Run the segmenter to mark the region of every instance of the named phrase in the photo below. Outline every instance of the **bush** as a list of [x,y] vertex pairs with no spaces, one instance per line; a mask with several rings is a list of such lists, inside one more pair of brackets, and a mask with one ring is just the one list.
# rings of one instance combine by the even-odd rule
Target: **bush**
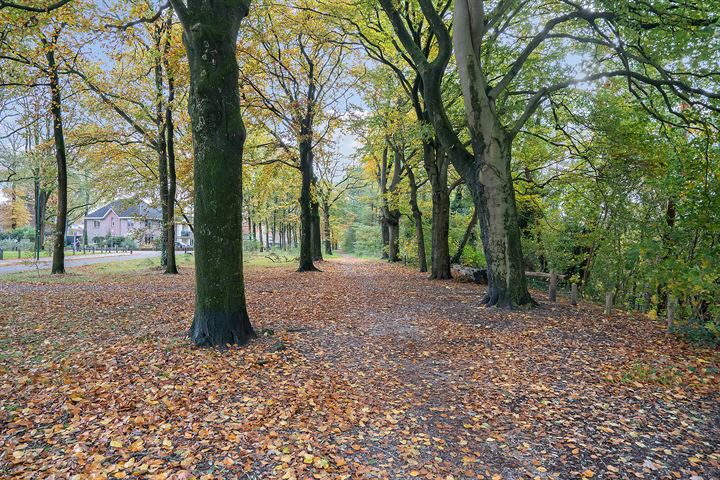
[[0,232],[0,240],[16,240],[14,241],[29,240],[34,241],[35,233],[35,228],[27,226],[29,227],[24,227],[5,232]]
[[137,243],[133,238],[127,237],[121,241],[121,242],[119,246],[126,249],[133,250],[138,250],[139,248]]
[[243,250],[246,251],[259,251],[261,244],[261,242],[247,237],[243,239]]
[[110,247],[127,248],[138,249],[138,245],[136,241],[131,237],[119,236],[112,236],[109,235],[105,236],[97,236],[92,238],[92,242],[96,245],[102,247]]
[[19,247],[21,251],[30,251],[34,250],[34,242],[30,240],[26,239],[17,240],[15,239],[5,239],[0,241],[0,249],[6,251],[10,251],[17,250]]
[[675,332],[689,341],[697,344],[711,346],[716,346],[720,345],[720,325],[712,320],[690,319],[686,322],[677,324],[674,328]]

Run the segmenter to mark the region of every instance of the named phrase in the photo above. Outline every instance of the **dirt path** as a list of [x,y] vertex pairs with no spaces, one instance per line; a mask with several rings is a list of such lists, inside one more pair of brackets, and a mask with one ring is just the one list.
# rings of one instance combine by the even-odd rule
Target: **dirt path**
[[479,306],[481,287],[457,282],[433,282],[405,267],[346,258],[322,264],[323,272],[299,274],[285,268],[257,269],[247,273],[249,310],[256,328],[274,330],[245,347],[219,351],[193,349],[182,339],[192,312],[192,277],[186,272],[178,278],[156,275],[128,276],[100,284],[0,284],[0,301],[0,388],[0,441],[0,473],[47,479],[54,468],[60,474],[104,471],[111,476],[174,478],[317,478],[457,479],[584,478],[720,478],[720,402],[717,352],[694,349],[665,335],[657,323],[619,313],[607,318],[594,305],[542,304],[531,311],[506,312]]

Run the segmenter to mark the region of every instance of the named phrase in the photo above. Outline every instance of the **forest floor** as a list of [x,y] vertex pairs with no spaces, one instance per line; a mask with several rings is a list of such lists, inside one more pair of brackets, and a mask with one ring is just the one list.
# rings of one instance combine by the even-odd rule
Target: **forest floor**
[[451,281],[432,281],[406,267],[343,257],[321,263],[322,273],[295,273],[290,264],[277,268],[251,267],[246,275],[250,316],[260,337],[245,346],[222,350],[193,348],[185,337],[193,309],[193,270],[186,266],[179,276],[165,276],[153,269],[101,272],[86,266],[64,279],[0,278],[0,478],[135,478],[296,479],[314,478],[461,479],[671,478],[720,479],[720,353],[689,345],[666,334],[659,322],[621,312],[606,317],[597,305],[548,304],[543,293],[534,292],[541,306],[529,311],[507,311],[480,307],[481,286]]

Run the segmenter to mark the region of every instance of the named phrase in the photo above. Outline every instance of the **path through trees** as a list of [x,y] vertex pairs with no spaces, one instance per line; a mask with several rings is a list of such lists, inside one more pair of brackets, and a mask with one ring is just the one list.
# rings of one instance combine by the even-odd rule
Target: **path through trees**
[[[718,352],[694,349],[666,334],[661,323],[621,313],[603,316],[601,307],[584,303],[572,308],[565,298],[550,307],[542,291],[532,293],[542,304],[532,312],[491,309],[481,306],[482,287],[458,282],[435,282],[407,266],[346,258],[323,263],[323,273],[297,273],[292,263],[280,268],[252,268],[247,272],[248,308],[260,337],[248,345],[223,351],[194,348],[183,339],[192,305],[193,275],[186,268],[172,278],[155,272],[114,276],[85,276],[74,282],[1,283],[0,311],[11,311],[25,321],[0,323],[0,338],[9,339],[0,358],[0,383],[3,387],[0,429],[6,454],[0,457],[0,471],[16,478],[44,466],[43,475],[102,470],[116,476],[166,473],[180,479],[212,473],[221,478],[246,475],[257,478],[356,478],[376,476],[380,478],[539,478],[714,477],[720,476],[715,440],[719,435]],[[74,315],[57,314],[58,303]]]

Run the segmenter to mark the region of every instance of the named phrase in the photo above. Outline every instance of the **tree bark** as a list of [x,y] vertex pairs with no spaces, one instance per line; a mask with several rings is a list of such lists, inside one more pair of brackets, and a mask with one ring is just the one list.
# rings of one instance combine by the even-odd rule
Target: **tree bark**
[[330,211],[330,207],[327,202],[324,201],[322,211],[323,209],[324,227],[324,237],[325,255],[333,255],[333,249],[331,239]]
[[313,260],[316,261],[323,261],[322,252],[321,227],[320,222],[320,208],[318,202],[313,194],[313,200],[311,205],[312,219],[311,239]]
[[[302,179],[301,188],[301,193],[299,201],[300,205],[300,258],[298,272],[312,271],[318,271],[313,262],[312,237],[313,210],[312,203],[312,189],[313,168],[312,147],[310,143],[307,139],[309,135],[301,135],[302,140],[299,145],[300,159],[300,167]],[[303,128],[310,128],[307,125]]]
[[[163,56],[165,72],[167,77],[168,85],[168,97],[166,106],[165,121],[167,159],[167,215],[165,220],[166,230],[166,241],[167,259],[165,271],[166,274],[178,274],[175,251],[175,209],[177,185],[175,160],[173,111],[175,96],[174,78],[167,58],[170,42],[171,33],[167,32],[166,49]],[[168,20],[168,30],[170,27],[170,23],[172,16]]]
[[410,204],[415,225],[417,246],[418,253],[419,267],[419,272],[427,272],[427,260],[426,255],[424,233],[422,221],[422,213],[418,206],[417,199],[417,194],[418,188],[413,170],[408,167],[407,170],[410,188]]
[[[488,289],[483,302],[488,306],[511,307],[534,304],[527,288],[514,190],[510,169],[510,144],[498,135],[489,142],[488,149],[476,158],[477,172],[470,185],[479,219],[488,276]],[[474,147],[484,151],[481,144]]]
[[450,200],[447,182],[448,166],[448,161],[442,148],[435,148],[427,142],[424,146],[424,162],[431,186],[432,194],[432,228],[431,233],[432,237],[431,264],[431,279],[452,279],[450,268],[449,236]]
[[56,37],[47,46],[46,58],[48,62],[48,70],[51,93],[51,113],[53,121],[53,130],[57,168],[58,198],[52,265],[51,274],[65,274],[64,258],[65,234],[67,223],[67,161],[62,116],[62,99],[58,71],[55,56]]
[[161,31],[155,31],[155,40],[158,56],[155,60],[154,71],[156,94],[156,149],[158,156],[158,175],[162,222],[161,264],[164,268],[165,273],[177,273],[175,266],[170,267],[170,257],[173,257],[172,263],[174,264],[174,239],[171,245],[172,232],[167,231],[172,227],[169,217],[168,155],[168,150],[166,132],[167,126],[165,116],[162,60],[160,59]]
[[455,54],[473,151],[472,162],[460,164],[458,169],[472,192],[480,224],[489,282],[487,292],[483,302],[489,306],[511,307],[534,304],[527,288],[514,189],[511,172],[511,149],[513,136],[500,124],[493,99],[488,96],[476,42],[480,41],[476,33],[479,11],[472,8],[468,0],[456,1],[453,24],[453,40],[455,44]]
[[246,132],[241,116],[236,53],[236,43],[240,22],[247,14],[250,2],[193,2],[187,5],[178,0],[171,1],[184,27],[184,39],[190,66],[189,114],[191,119],[194,149],[196,301],[194,318],[189,334],[192,341],[198,346],[214,346],[246,343],[254,334],[247,312],[244,287],[242,251],[242,158]]

